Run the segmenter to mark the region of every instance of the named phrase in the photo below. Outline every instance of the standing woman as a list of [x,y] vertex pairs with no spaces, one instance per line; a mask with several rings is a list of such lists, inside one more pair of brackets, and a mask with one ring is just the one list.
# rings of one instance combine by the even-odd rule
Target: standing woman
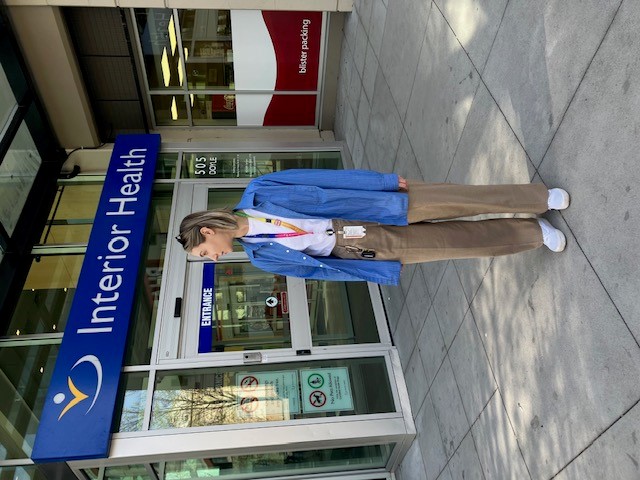
[[188,253],[217,261],[219,257],[231,252],[233,240],[238,240],[255,266],[271,273],[306,278],[347,281],[369,281],[397,286],[402,264],[419,263],[440,260],[505,255],[538,248],[544,245],[556,253],[565,249],[566,237],[542,218],[503,218],[473,221],[449,220],[481,214],[527,213],[537,215],[552,209],[566,209],[569,204],[569,195],[562,189],[548,189],[542,184],[502,185],[483,186],[408,182],[398,175],[359,170],[288,170],[257,177],[249,183],[239,203],[233,210],[223,209],[192,213],[183,219],[177,239]]

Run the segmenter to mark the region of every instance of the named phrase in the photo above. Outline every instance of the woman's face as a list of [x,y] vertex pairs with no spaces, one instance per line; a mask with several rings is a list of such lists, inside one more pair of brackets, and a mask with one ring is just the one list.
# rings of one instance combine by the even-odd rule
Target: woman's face
[[192,249],[190,253],[197,257],[207,257],[216,262],[220,256],[231,253],[233,249],[232,245],[234,236],[233,234],[233,230],[227,230],[221,229],[216,231],[207,227],[201,227],[200,232],[204,236],[204,241]]

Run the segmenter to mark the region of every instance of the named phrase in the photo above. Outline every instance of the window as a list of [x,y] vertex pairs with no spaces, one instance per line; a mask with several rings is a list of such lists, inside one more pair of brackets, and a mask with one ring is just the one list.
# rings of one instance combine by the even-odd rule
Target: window
[[[151,95],[151,102],[156,124],[160,126],[188,126],[192,125],[213,126],[237,126],[234,87],[233,54],[231,36],[231,12],[227,10],[195,10],[135,9],[135,22],[138,32],[148,89]],[[223,90],[227,93],[216,94],[203,92],[203,90]]]
[[319,12],[294,12],[250,10],[176,9],[133,9],[134,26],[137,32],[138,50],[142,58],[143,72],[155,126],[192,126],[215,127],[244,126],[315,126],[319,84],[323,14]]
[[3,424],[0,431],[2,441],[0,445],[0,460],[28,458],[33,447],[38,426],[38,421],[45,399],[48,384],[52,374],[59,346],[60,338],[47,340],[15,342],[0,342],[0,369],[2,373],[0,377],[0,412],[8,424]]
[[[395,412],[395,408],[384,357],[366,358],[333,360],[280,364],[259,365],[158,372],[152,404],[150,429],[183,428],[336,416],[341,415],[356,415]],[[322,392],[313,397],[323,387],[336,393],[334,398]],[[333,400],[332,405],[323,403],[323,395],[325,402]]]

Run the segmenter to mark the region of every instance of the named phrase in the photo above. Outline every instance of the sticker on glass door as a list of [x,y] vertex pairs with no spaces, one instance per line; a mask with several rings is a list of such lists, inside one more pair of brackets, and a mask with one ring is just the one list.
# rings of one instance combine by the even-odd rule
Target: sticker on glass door
[[224,264],[204,263],[202,273],[198,342],[198,353],[271,349],[291,347],[288,299],[286,277],[267,273],[257,269],[248,263],[228,263]]
[[300,413],[300,404],[298,374],[298,370],[282,370],[284,371],[241,373],[236,373],[236,386],[238,394],[238,412],[240,416],[268,421],[273,420],[290,419],[291,415]]

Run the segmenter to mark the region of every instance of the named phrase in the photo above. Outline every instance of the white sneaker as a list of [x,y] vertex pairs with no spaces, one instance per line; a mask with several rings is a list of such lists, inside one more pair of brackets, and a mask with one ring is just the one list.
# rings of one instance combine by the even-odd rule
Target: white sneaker
[[559,188],[553,188],[548,190],[549,195],[548,198],[548,210],[561,210],[566,209],[569,205],[570,201],[570,197],[567,191],[563,189]]
[[566,245],[566,238],[564,234],[558,229],[554,227],[545,219],[539,217],[538,222],[542,231],[544,245],[554,252],[561,252],[565,249]]

